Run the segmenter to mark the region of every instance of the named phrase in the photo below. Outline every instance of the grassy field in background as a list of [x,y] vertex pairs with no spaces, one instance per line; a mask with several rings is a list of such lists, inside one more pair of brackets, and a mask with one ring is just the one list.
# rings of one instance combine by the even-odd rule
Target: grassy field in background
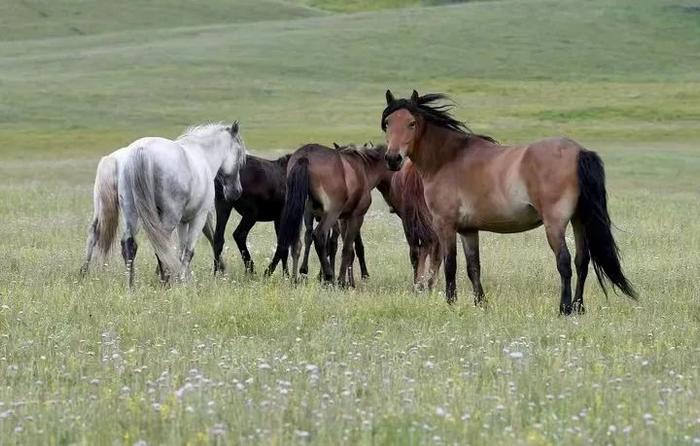
[[[686,1],[497,0],[422,8],[414,1],[338,2],[333,0],[146,2],[11,0],[0,5],[0,345],[0,444],[403,444],[698,444],[700,435],[700,111],[700,14]],[[541,228],[521,235],[482,235],[483,279],[490,305],[485,311],[472,307],[463,259],[459,259],[458,304],[448,309],[441,294],[412,294],[408,256],[400,225],[377,197],[363,227],[371,278],[351,291],[322,288],[313,280],[295,287],[281,278],[244,277],[235,245],[227,238],[228,275],[213,279],[208,245],[198,244],[193,283],[163,291],[156,283],[151,249],[143,236],[137,260],[138,288],[129,294],[120,259],[116,255],[81,283],[77,275],[92,207],[92,182],[99,157],[143,135],[175,136],[187,125],[201,121],[239,119],[250,150],[271,157],[306,143],[382,141],[379,122],[386,87],[403,96],[412,90],[449,93],[459,105],[455,113],[474,129],[512,145],[562,133],[599,152],[606,163],[610,206],[627,273],[642,295],[638,302],[604,294],[589,275],[586,316],[558,318],[559,276]],[[269,259],[275,246],[271,224],[255,227],[248,241],[259,270]]]

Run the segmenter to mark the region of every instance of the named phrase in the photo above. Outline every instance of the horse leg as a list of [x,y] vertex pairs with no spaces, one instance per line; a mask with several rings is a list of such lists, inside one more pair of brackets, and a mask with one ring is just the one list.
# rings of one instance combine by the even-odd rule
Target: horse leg
[[441,249],[439,243],[435,242],[428,248],[430,253],[430,262],[431,264],[429,273],[429,277],[427,285],[429,290],[432,290],[434,286],[438,279],[438,275],[441,263],[442,263]]
[[192,259],[194,255],[194,249],[200,233],[201,233],[206,221],[207,215],[206,213],[200,213],[193,218],[189,223],[185,224],[181,223],[178,227],[179,230],[186,228],[186,232],[182,234],[180,242],[182,249],[181,258],[180,256],[181,263],[180,278],[184,281],[191,279],[191,271],[190,267]]
[[[216,200],[216,224],[213,238],[211,241],[214,258],[214,275],[218,272],[224,273],[225,269],[225,262],[221,257],[225,241],[225,231],[232,209],[232,204],[224,201]],[[205,228],[210,224],[206,223]]]
[[565,236],[567,221],[560,219],[553,219],[549,220],[545,217],[544,225],[547,238],[550,247],[554,253],[561,280],[561,289],[560,314],[569,315],[572,313],[571,291],[571,279],[572,275],[571,264],[571,257],[565,240]]
[[299,236],[293,244],[291,248],[292,260],[292,269],[293,267],[292,276],[295,283],[298,279],[298,267],[299,259],[301,251],[301,239]]
[[480,266],[479,241],[479,236],[478,231],[471,231],[461,235],[462,245],[466,261],[468,276],[472,284],[474,296],[474,302],[477,307],[484,303],[484,293],[480,278],[481,269]]
[[413,289],[416,292],[421,292],[424,288],[423,280],[425,276],[425,270],[424,272],[425,262],[425,251],[419,246],[411,248],[411,256],[414,257],[412,260],[414,272]]
[[87,274],[89,270],[89,266],[93,255],[93,251],[96,244],[98,236],[97,231],[98,220],[94,218],[91,224],[89,230],[88,238],[86,244],[86,258],[84,263],[81,267],[80,272],[80,277],[83,278]]
[[331,275],[335,277],[335,259],[337,254],[338,248],[338,241],[341,231],[340,222],[336,222],[336,224],[332,227],[328,241],[328,249],[329,263],[331,267]]
[[366,263],[364,246],[363,241],[361,236],[361,232],[358,232],[357,237],[355,240],[355,252],[357,256],[359,262],[361,273],[361,279],[365,280],[369,278],[369,275]]
[[[243,260],[244,266],[246,273],[254,274],[254,263],[247,248],[247,237],[250,231],[257,221],[249,216],[244,216],[234,231],[233,236],[240,253]],[[275,230],[278,231],[277,223],[275,223]]]
[[[288,277],[289,275],[288,264],[288,260],[289,250],[293,248],[292,247],[291,245],[288,250],[284,253],[280,260],[282,265],[283,276]],[[278,237],[279,232],[279,228],[280,222],[277,220],[275,220],[274,223],[275,232]]]
[[130,289],[133,289],[135,277],[134,266],[134,262],[138,247],[132,229],[128,227],[124,234],[121,241],[121,251],[129,276],[128,282]]
[[304,252],[301,265],[299,269],[299,274],[304,275],[308,275],[308,265],[310,250],[312,238],[314,218],[307,201],[307,208],[304,215],[304,224],[305,228],[304,243]]
[[588,271],[588,267],[590,260],[590,254],[584,232],[584,228],[582,222],[577,218],[573,218],[572,223],[574,233],[576,249],[574,263],[576,268],[577,276],[576,288],[573,300],[573,311],[581,314],[585,313],[585,309],[583,299],[583,293]]
[[358,216],[343,220],[343,245],[341,262],[339,271],[338,282],[341,287],[349,286],[354,286],[354,279],[352,269],[352,264],[354,260],[354,244],[363,222],[363,216]]
[[452,304],[456,302],[457,297],[456,282],[456,272],[457,268],[456,253],[456,232],[453,226],[446,224],[436,222],[435,227],[437,231],[444,261],[445,286],[446,286],[445,296],[448,304]]
[[326,283],[332,283],[334,278],[333,271],[328,258],[327,246],[329,231],[331,227],[335,224],[340,213],[338,210],[333,212],[324,214],[317,226],[314,230],[312,236],[314,245],[321,265],[322,277]]

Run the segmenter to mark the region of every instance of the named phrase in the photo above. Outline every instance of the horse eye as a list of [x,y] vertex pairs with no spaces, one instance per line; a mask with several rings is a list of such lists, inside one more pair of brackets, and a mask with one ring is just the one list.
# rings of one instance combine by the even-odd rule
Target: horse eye
[[408,124],[408,127],[412,129],[415,128],[416,124],[416,123],[417,122],[413,121]]

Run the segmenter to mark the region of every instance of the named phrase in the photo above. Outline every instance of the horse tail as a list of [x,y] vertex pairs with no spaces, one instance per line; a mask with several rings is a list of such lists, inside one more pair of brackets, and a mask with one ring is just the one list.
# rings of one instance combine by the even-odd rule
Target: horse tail
[[93,193],[94,209],[92,230],[95,238],[95,245],[98,255],[104,258],[109,254],[114,242],[119,222],[118,175],[118,169],[116,157],[108,156],[102,157],[97,167]]
[[605,176],[603,163],[601,159],[595,152],[583,149],[579,152],[577,169],[580,194],[577,205],[576,214],[582,223],[584,236],[597,278],[607,297],[605,282],[608,281],[615,287],[631,298],[636,299],[637,295],[633,287],[622,271],[619,249],[613,237],[611,230],[611,221],[607,207],[607,194],[605,186]]
[[179,274],[180,262],[173,248],[171,241],[171,234],[164,229],[161,222],[157,206],[154,181],[155,175],[153,162],[146,152],[143,147],[136,147],[130,155],[125,170],[127,179],[128,177],[135,210],[152,245],[156,254],[169,273],[175,275]]
[[278,250],[281,249],[285,250],[296,241],[299,236],[307,198],[309,193],[309,175],[308,170],[309,162],[308,158],[299,158],[289,172],[287,179],[285,204],[283,208],[280,227],[278,237]]
[[414,165],[412,164],[405,168],[403,183],[402,187],[403,199],[402,219],[409,244],[416,246],[429,246],[438,242],[438,238],[432,223],[432,214],[428,208],[425,200],[422,180]]

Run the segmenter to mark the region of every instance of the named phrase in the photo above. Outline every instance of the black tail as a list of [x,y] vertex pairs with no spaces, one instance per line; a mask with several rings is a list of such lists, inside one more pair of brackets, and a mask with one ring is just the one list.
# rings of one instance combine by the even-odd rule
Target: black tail
[[309,162],[307,158],[300,158],[291,169],[287,177],[287,184],[285,204],[283,209],[278,237],[278,251],[280,248],[286,250],[299,237],[306,201],[309,191],[309,183],[308,166]]
[[621,267],[619,250],[611,231],[611,222],[607,207],[607,193],[605,187],[605,176],[603,163],[600,157],[594,152],[582,149],[578,157],[578,181],[580,193],[576,213],[583,225],[585,239],[589,250],[593,266],[599,282],[607,296],[607,292],[604,281],[608,281],[615,287],[630,297],[636,299],[637,294],[623,272]]

